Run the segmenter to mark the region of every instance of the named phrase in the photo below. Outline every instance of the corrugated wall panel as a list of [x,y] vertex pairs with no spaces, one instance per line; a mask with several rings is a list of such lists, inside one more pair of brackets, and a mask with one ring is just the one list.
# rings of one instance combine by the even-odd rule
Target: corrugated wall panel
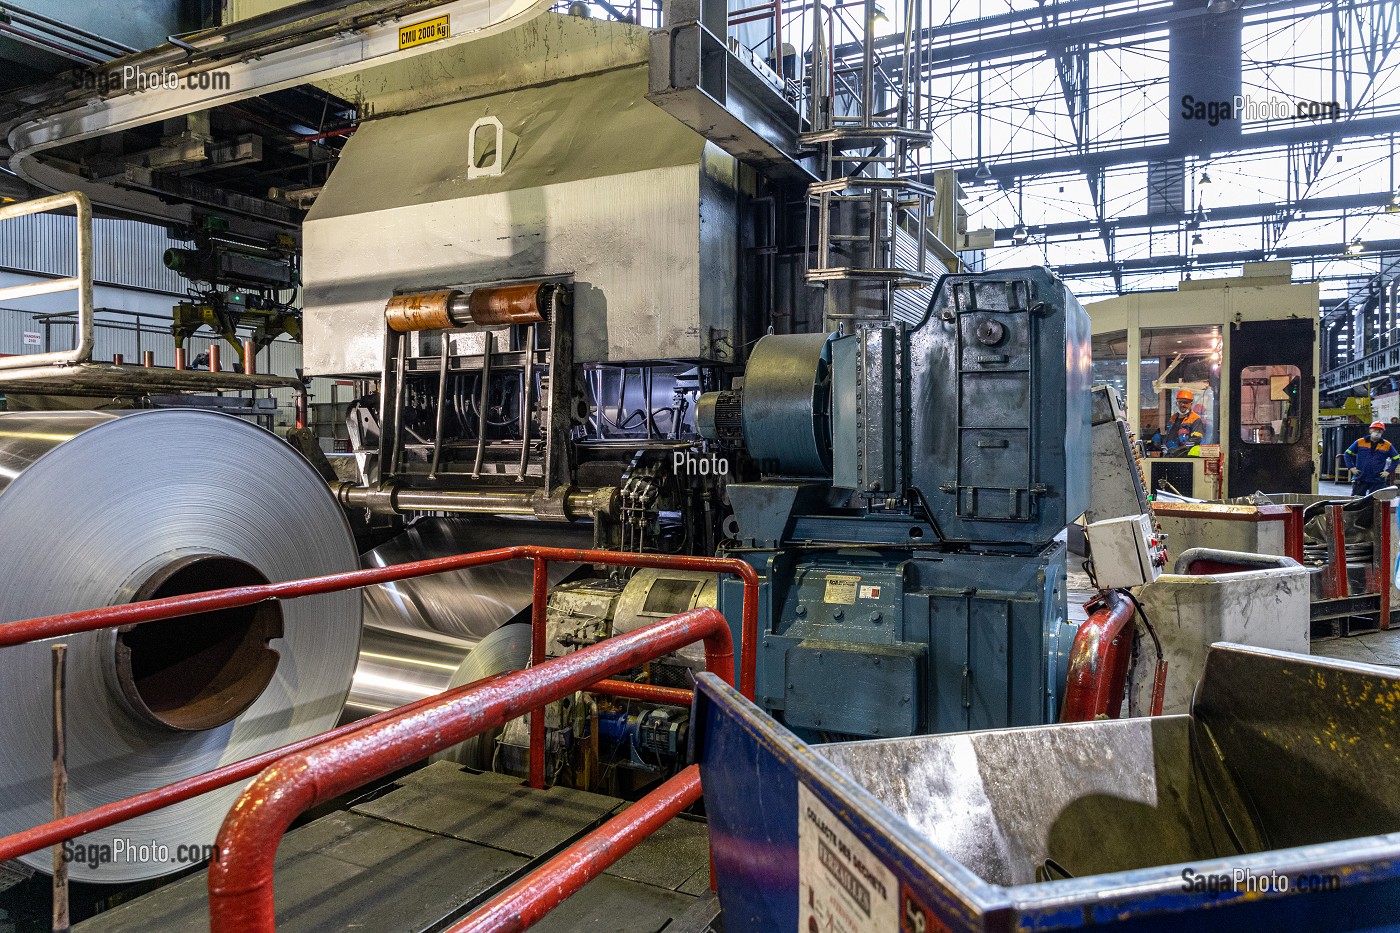
[[[169,238],[164,228],[137,221],[97,218],[93,220],[94,280],[100,284],[144,289],[184,296],[190,283],[162,265],[165,249],[186,244]],[[76,274],[76,218],[47,213],[23,216],[0,222],[0,267],[16,271],[68,276]]]

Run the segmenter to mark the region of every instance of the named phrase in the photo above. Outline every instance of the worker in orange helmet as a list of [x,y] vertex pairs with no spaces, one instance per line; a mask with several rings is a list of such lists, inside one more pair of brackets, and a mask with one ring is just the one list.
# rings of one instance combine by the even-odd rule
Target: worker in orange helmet
[[1168,453],[1177,452],[1183,456],[1191,448],[1201,443],[1205,432],[1205,420],[1193,409],[1194,395],[1190,390],[1182,389],[1176,395],[1176,408],[1166,429],[1154,437],[1154,441]]
[[1360,438],[1351,444],[1344,453],[1344,461],[1353,482],[1352,495],[1363,496],[1390,485],[1396,466],[1400,461],[1400,450],[1385,438],[1385,423],[1376,420],[1370,426],[1368,436]]

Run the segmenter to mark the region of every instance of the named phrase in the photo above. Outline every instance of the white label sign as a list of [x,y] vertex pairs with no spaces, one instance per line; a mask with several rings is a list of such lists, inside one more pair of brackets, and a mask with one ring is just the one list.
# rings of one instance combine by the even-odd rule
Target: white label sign
[[825,581],[824,603],[834,604],[855,605],[861,576],[857,575],[826,574]]
[[799,783],[799,922],[798,933],[896,933],[900,930],[898,908],[900,889],[893,873],[870,852],[805,785]]
[[42,334],[35,332],[22,332],[22,343],[26,346],[42,346]]

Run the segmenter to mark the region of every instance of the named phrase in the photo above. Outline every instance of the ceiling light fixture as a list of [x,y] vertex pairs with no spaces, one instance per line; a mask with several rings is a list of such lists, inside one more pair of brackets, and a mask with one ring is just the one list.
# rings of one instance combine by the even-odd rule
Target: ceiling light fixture
[[1027,242],[1029,238],[1029,233],[1024,223],[1017,222],[1011,234],[1011,239],[1014,244],[1019,246]]
[[1365,247],[1359,234],[1352,238],[1345,250],[1345,254],[1349,256],[1356,256],[1361,254],[1365,251]]

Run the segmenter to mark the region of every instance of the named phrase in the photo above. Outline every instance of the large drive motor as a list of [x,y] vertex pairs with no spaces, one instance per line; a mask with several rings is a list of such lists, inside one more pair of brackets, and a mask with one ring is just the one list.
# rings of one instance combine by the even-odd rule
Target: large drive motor
[[[1061,282],[1042,269],[944,277],[921,318],[867,326],[845,334],[768,335],[757,343],[748,361],[742,389],[701,397],[699,425],[705,439],[722,446],[743,446],[758,464],[762,481],[726,485],[738,530],[726,553],[750,561],[768,587],[758,646],[757,700],[791,727],[815,735],[887,736],[1054,721],[1064,680],[1065,653],[1075,630],[1065,622],[1065,549],[1055,538],[1088,507],[1089,332],[1087,315]],[[738,619],[742,588],[725,580],[720,604],[727,616]]]

